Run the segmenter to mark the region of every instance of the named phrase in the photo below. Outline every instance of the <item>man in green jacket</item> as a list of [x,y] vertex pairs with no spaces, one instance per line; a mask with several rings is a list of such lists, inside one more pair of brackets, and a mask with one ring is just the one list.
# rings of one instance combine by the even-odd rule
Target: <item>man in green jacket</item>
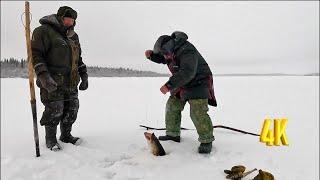
[[210,153],[212,148],[212,141],[214,141],[213,130],[211,119],[207,113],[208,109],[208,104],[213,106],[217,105],[214,94],[211,71],[207,63],[194,46],[187,40],[188,36],[183,32],[175,31],[171,36],[167,35],[160,36],[156,42],[153,50],[147,50],[145,54],[147,58],[156,63],[167,65],[172,74],[168,81],[159,90],[164,94],[170,91],[171,95],[167,102],[166,107],[165,121],[166,123],[166,136],[159,136],[159,140],[171,140],[176,142],[180,142],[181,111],[183,110],[186,102],[190,103],[190,116],[198,132],[200,145],[198,149],[198,153]]
[[78,92],[78,85],[81,79],[79,90],[86,90],[88,87],[88,77],[86,65],[83,63],[81,55],[81,49],[78,36],[74,31],[75,21],[77,17],[77,12],[68,6],[59,7],[57,14],[48,15],[40,19],[41,26],[37,27],[33,32],[31,44],[32,46],[33,64],[37,78],[37,85],[40,89],[41,100],[45,107],[40,123],[43,126],[45,126],[45,132],[46,146],[51,150],[56,151],[61,149],[61,147],[57,141],[56,137],[57,129],[57,125],[60,123],[61,134],[60,139],[62,142],[76,144],[80,143],[80,137],[73,137],[71,134],[72,125],[76,120],[79,107]]

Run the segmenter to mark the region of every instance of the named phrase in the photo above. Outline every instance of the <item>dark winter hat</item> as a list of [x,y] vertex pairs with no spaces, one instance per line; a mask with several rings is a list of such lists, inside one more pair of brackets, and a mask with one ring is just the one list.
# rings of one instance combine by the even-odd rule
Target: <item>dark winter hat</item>
[[184,39],[187,40],[188,39],[188,35],[185,33],[181,31],[176,31],[172,33],[171,36],[171,37],[177,41],[180,39]]
[[165,35],[163,35],[159,37],[154,46],[154,50],[153,48],[154,53],[166,54],[173,53],[174,45],[174,41],[171,36]]
[[57,16],[64,17],[68,17],[73,19],[76,20],[77,16],[77,12],[70,7],[66,6],[63,6],[59,8],[57,14]]

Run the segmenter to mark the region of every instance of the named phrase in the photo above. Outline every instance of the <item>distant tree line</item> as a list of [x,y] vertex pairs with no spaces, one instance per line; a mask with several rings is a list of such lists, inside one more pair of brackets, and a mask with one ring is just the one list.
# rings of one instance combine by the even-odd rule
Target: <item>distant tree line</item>
[[27,66],[27,61],[24,59],[23,58],[19,60],[11,57],[12,58],[7,59],[9,58],[3,58],[5,59],[1,60],[1,67],[9,67],[24,68]]
[[[167,74],[163,74],[150,71],[145,71],[135,70],[128,68],[121,68],[123,67],[118,68],[106,67],[92,66],[88,66],[87,69],[88,69],[88,73],[90,77],[163,77],[170,76]],[[1,63],[1,78],[11,78],[16,77],[27,78],[28,76],[27,70],[28,64],[28,62],[24,59],[8,58],[4,58],[4,59],[0,61]]]
[[[88,66],[87,69],[88,69],[88,73],[90,77],[166,77],[170,75],[166,74],[163,74],[150,71],[145,71],[135,70],[128,68],[121,68],[123,67],[118,68],[106,67],[92,66]],[[26,78],[28,77],[28,73],[27,69],[28,65],[26,59],[19,59],[21,60],[14,58],[10,57],[12,58],[4,58],[4,59],[0,61],[1,62],[0,67],[1,65],[1,78],[16,78],[14,77]],[[301,76],[301,74],[292,74],[270,73],[268,74],[215,74],[215,76],[272,76]],[[302,74],[305,76],[319,76],[319,73],[309,73],[307,74]]]

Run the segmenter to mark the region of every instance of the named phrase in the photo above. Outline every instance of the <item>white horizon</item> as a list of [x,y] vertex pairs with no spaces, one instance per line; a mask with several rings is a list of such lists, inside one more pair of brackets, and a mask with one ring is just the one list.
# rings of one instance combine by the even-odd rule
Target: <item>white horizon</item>
[[[169,34],[176,30],[184,31],[189,35],[189,39],[197,48],[209,64],[213,72],[217,74],[236,73],[277,73],[296,74],[319,73],[319,1],[297,2],[199,2],[194,1],[180,2],[147,2],[143,1],[123,2],[90,2],[86,1],[56,2],[30,1],[32,17],[31,30],[40,25],[38,21],[43,16],[55,13],[60,6],[66,5],[75,9],[78,13],[76,30],[79,35],[83,51],[83,58],[86,65],[112,67],[123,67],[164,73],[168,73],[166,66],[158,65],[147,61],[144,56],[144,50],[151,49],[157,37],[163,34]],[[24,30],[21,20],[21,15],[24,11],[24,1],[17,2],[1,1],[1,59],[13,57],[18,59],[26,57]]]

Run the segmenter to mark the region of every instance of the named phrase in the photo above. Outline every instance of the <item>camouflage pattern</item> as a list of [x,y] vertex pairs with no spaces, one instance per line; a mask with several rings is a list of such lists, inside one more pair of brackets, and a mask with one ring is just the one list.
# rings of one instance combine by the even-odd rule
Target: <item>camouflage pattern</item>
[[76,19],[78,13],[69,7],[66,6],[59,8],[58,13],[46,16],[39,20],[41,26],[37,27],[33,32],[31,44],[32,44],[32,52],[33,56],[32,60],[35,71],[38,77],[43,73],[49,73],[50,75],[57,84],[57,90],[53,92],[48,92],[41,84],[37,78],[37,84],[40,89],[41,102],[45,105],[45,110],[39,124],[45,126],[57,126],[60,122],[69,125],[74,123],[77,117],[79,107],[78,92],[78,85],[80,81],[80,76],[87,76],[87,72],[86,65],[83,63],[81,55],[81,47],[79,42],[79,38],[76,32],[74,31],[75,21],[73,26],[68,28],[63,25],[61,17],[71,12],[72,17]]
[[[198,140],[202,143],[209,143],[213,141],[214,140],[213,133],[212,123],[210,118],[208,114],[207,115],[208,107],[208,99],[191,99],[187,101],[190,105],[190,116],[197,130],[197,132],[199,136]],[[180,136],[181,116],[181,112],[184,108],[186,101],[183,101],[174,96],[170,96],[170,97],[167,102],[166,107],[165,119],[166,125],[166,133],[167,135],[177,137],[175,136]]]
[[49,92],[43,88],[40,89],[40,94],[42,103],[45,105],[45,110],[42,117],[40,121],[41,126],[56,126],[60,123],[59,122],[67,124],[73,124],[76,120],[79,107],[78,90],[76,89],[72,90],[59,87],[57,88],[59,89],[51,93],[47,93]]
[[69,44],[71,48],[72,55],[71,58],[72,58],[71,63],[71,78],[70,87],[77,87],[80,81],[80,76],[78,70],[78,68],[80,49],[78,44],[70,38],[69,43]]
[[75,89],[79,83],[81,74],[87,73],[86,65],[83,63],[81,55],[81,47],[79,42],[79,38],[73,27],[67,29],[61,25],[61,21],[58,16],[54,14],[52,15],[46,16],[40,19],[41,26],[37,27],[33,32],[31,44],[32,44],[32,52],[33,56],[32,60],[34,68],[36,72],[37,76],[45,71],[49,72],[52,77],[59,85]]

